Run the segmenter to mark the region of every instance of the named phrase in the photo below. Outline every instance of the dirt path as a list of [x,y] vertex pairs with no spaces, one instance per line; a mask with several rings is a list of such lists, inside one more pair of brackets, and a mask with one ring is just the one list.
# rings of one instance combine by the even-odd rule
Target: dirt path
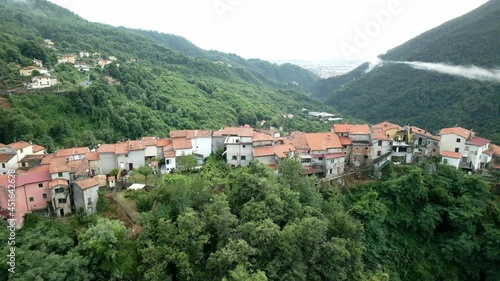
[[124,211],[133,222],[136,223],[139,216],[139,212],[137,210],[136,205],[134,201],[123,197],[124,196],[124,192],[117,192],[113,197],[120,205]]

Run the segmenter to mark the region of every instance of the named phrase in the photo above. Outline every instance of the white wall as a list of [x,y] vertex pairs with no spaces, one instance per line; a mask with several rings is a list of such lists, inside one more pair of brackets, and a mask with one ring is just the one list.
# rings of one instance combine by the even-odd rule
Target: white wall
[[192,144],[196,154],[200,154],[203,155],[203,159],[207,157],[211,154],[212,150],[212,138],[210,137],[199,137],[192,139]]
[[146,146],[145,149],[144,153],[145,157],[157,157],[158,153],[157,154],[157,149],[156,145],[151,145],[153,146]]
[[[145,166],[145,150],[132,150],[134,151],[129,151],[128,163],[132,163],[133,164],[133,168],[136,169],[140,167],[141,166]],[[127,164],[127,168],[128,170],[128,166]]]
[[174,157],[170,158],[165,158],[165,167],[168,173],[169,172],[172,170],[175,170],[176,168],[176,158]]
[[63,172],[62,175],[62,177],[59,176],[58,173],[53,173],[51,174],[51,178],[52,180],[61,178],[64,179],[68,180],[68,181],[72,180],[70,178],[70,173],[68,172]]
[[[459,148],[458,152],[463,153],[465,149],[465,138],[459,136],[454,134],[446,134],[448,135],[443,135],[441,136],[440,145],[440,151],[446,151],[455,152],[455,148]],[[455,141],[460,138],[460,142]]]
[[[14,155],[10,160],[5,163],[0,163],[0,175],[3,174],[7,174],[9,170],[16,169],[18,168],[17,159],[18,158]],[[2,168],[2,164],[5,164],[5,168]]]
[[102,174],[109,174],[113,168],[118,168],[117,161],[114,153],[99,153],[100,161],[99,159],[100,170]]
[[460,159],[451,158],[447,157],[442,157],[442,163],[445,163],[447,160],[447,165],[453,166],[454,167],[458,169],[460,161]]

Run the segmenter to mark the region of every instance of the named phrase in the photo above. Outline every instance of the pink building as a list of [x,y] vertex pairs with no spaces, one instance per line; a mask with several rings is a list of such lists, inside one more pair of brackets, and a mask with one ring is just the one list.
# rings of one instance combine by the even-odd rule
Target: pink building
[[[17,226],[21,226],[23,222],[25,214],[35,210],[46,209],[48,206],[47,202],[51,200],[51,194],[49,188],[49,183],[51,179],[48,165],[42,165],[26,172],[18,171],[15,179],[16,183],[15,196],[15,217]],[[0,175],[0,210],[6,210],[8,205],[8,179],[9,181],[8,175]]]

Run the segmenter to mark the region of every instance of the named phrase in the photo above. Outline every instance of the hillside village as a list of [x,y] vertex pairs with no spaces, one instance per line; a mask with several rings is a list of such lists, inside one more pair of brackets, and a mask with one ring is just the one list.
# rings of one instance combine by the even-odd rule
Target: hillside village
[[[60,149],[49,155],[45,148],[33,143],[22,141],[0,146],[0,215],[5,219],[10,216],[6,209],[8,198],[8,171],[16,170],[16,218],[18,226],[22,225],[23,217],[26,213],[50,208],[52,213],[60,217],[69,215],[79,208],[90,214],[96,211],[99,189],[116,185],[117,181],[125,179],[128,172],[148,165],[158,174],[172,173],[182,168],[179,159],[187,156],[196,158],[199,169],[207,157],[214,153],[222,153],[229,166],[247,166],[254,160],[277,172],[281,160],[288,157],[294,157],[301,162],[306,175],[335,180],[353,171],[360,170],[367,171],[377,177],[381,175],[381,170],[390,163],[397,164],[411,164],[426,158],[440,159],[441,163],[472,173],[482,173],[489,176],[488,171],[500,171],[500,147],[477,135],[471,130],[459,127],[445,128],[436,136],[423,129],[413,126],[401,126],[387,122],[371,125],[363,124],[333,124],[330,132],[314,133],[293,132],[287,136],[281,136],[278,131],[255,129],[247,125],[240,127],[226,127],[218,131],[202,130],[179,130],[170,132],[170,138],[144,137],[139,140],[131,140],[110,144],[101,144],[96,147],[80,147]],[[118,169],[118,179],[110,173]]]
[[[94,68],[102,68],[114,62],[118,61],[117,57],[112,55],[108,56],[107,59],[102,58],[101,54],[97,52],[91,53],[87,51],[81,51],[77,54],[60,54],[57,58],[57,64],[69,64],[74,66],[79,71],[83,73],[87,73]],[[49,88],[56,85],[60,82],[57,77],[52,76],[48,68],[44,66],[44,62],[34,57],[31,65],[19,68],[19,75],[25,77],[31,77],[31,81],[25,84],[26,88],[35,90],[38,89]],[[54,44],[51,39],[45,39],[43,45],[45,47],[56,51]],[[119,82],[108,76],[103,77],[111,84],[116,84]],[[87,86],[91,81],[84,81],[82,86]],[[137,62],[133,58],[126,61],[130,63]]]

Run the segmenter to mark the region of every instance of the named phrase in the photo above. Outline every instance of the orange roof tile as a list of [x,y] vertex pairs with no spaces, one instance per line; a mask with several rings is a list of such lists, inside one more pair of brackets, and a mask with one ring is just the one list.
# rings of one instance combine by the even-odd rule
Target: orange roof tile
[[338,133],[348,133],[348,124],[335,124],[332,126],[333,132]]
[[379,123],[372,126],[372,128],[379,128],[383,130],[384,132],[388,130],[394,129],[399,130],[404,130],[402,129],[404,128],[399,125],[395,124],[385,121],[380,123]]
[[85,154],[85,158],[90,161],[96,161],[100,160],[100,156],[99,156],[98,152],[88,152]]
[[295,151],[295,149],[292,145],[284,144],[282,145],[267,146],[261,147],[257,147],[253,149],[253,153],[255,157],[273,156],[274,155],[278,156],[279,158],[283,158],[287,157],[287,153]]
[[63,179],[56,179],[49,182],[49,189],[54,187],[64,185],[64,186],[68,186],[68,184],[67,180]]
[[171,150],[173,151],[167,151],[164,153],[164,157],[167,158],[171,158],[175,157],[175,151]]
[[340,136],[339,139],[341,143],[344,147],[345,144],[347,146],[352,145],[352,140],[349,138],[344,136]]
[[51,174],[55,173],[66,172],[70,172],[70,166],[69,168],[68,163],[69,161],[64,157],[55,157],[51,159],[50,164],[50,170],[49,170]]
[[490,150],[491,150],[495,153],[493,154],[500,155],[500,146],[499,146],[495,144],[490,144]]
[[490,155],[494,155],[494,151],[490,149],[490,150],[483,151],[483,154],[486,154],[492,156]]
[[115,152],[115,148],[116,144],[100,144],[97,150],[98,153],[113,153]]
[[254,132],[253,135],[253,142],[266,141],[274,141],[274,138],[264,133],[258,132]]
[[365,124],[351,124],[353,125],[349,125],[348,130],[349,128],[349,134],[352,135],[357,135],[362,134],[366,135],[370,134],[370,129],[369,125]]
[[190,139],[198,137],[209,137],[212,135],[212,131],[206,130],[173,130],[175,131],[171,131],[170,134],[171,138],[188,138]]
[[253,136],[253,128],[252,128],[248,126],[243,126],[245,127],[226,127],[222,130],[212,132],[214,136],[233,136],[248,137]]
[[326,150],[332,148],[342,148],[342,146],[339,137],[334,133],[307,133],[306,136],[307,141],[309,146],[311,150],[316,151]]
[[156,144],[157,147],[164,147],[171,144],[171,140],[166,138],[164,139],[159,139]]
[[75,147],[77,148],[73,148],[61,149],[56,152],[56,157],[61,157],[77,155],[81,155],[86,153],[90,151],[88,147]]
[[1,163],[5,163],[12,159],[13,158],[18,154],[14,153],[0,153],[0,161]]
[[298,150],[306,151],[310,149],[309,146],[305,133],[297,131],[294,132],[293,131],[290,137],[290,144]]
[[422,129],[415,126],[410,126],[411,132],[414,134],[416,134],[431,138],[437,140],[437,136],[432,135],[432,134],[427,131]]
[[188,149],[192,148],[192,144],[191,139],[183,138],[173,138],[172,141],[172,145],[174,150],[187,149]]
[[67,165],[70,169],[70,172],[75,173],[76,176],[83,176],[87,175],[87,172],[89,168],[88,160],[87,159],[84,159],[80,160],[73,160],[68,162]]
[[454,134],[460,136],[466,139],[470,137],[471,133],[471,131],[463,128],[461,127],[454,127],[450,128],[444,128],[440,131],[439,135]]
[[387,136],[385,132],[386,132],[385,130],[379,127],[371,127],[373,128],[372,133],[372,139],[375,140],[391,140],[390,137]]
[[142,140],[145,146],[156,146],[158,139],[155,137],[143,137]]
[[42,146],[35,144],[33,144],[33,153],[35,153],[45,150],[46,148]]
[[41,165],[50,165],[51,161],[55,158],[55,154],[47,154],[49,155],[45,155],[41,162]]
[[139,140],[130,140],[132,141],[128,141],[128,147],[129,151],[142,150],[146,149],[145,148],[145,145],[143,141]]
[[27,142],[23,141],[18,141],[20,142],[15,142],[8,145],[11,148],[15,150],[17,150],[25,148],[31,146],[31,144]]
[[124,142],[120,143],[116,143],[115,145],[115,148],[114,153],[117,154],[128,154],[128,142]]
[[89,179],[78,180],[74,182],[80,189],[85,189],[93,187],[98,186],[100,185],[98,181],[96,179],[92,178],[87,178]]
[[461,154],[457,152],[446,151],[442,151],[440,154],[444,157],[459,159],[461,158]]

